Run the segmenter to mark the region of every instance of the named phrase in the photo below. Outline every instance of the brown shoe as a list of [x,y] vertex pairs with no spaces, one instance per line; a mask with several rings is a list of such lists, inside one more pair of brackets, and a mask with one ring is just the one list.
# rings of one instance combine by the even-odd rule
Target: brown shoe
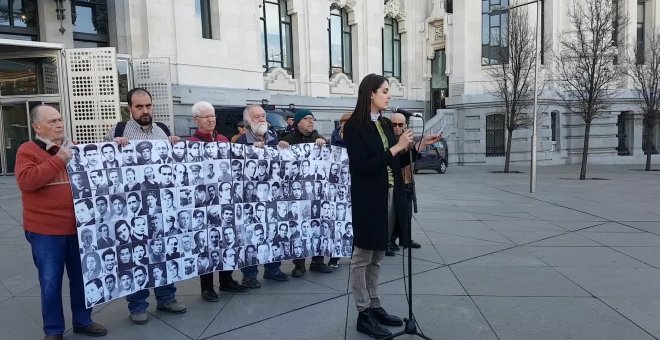
[[99,337],[107,335],[107,329],[103,326],[97,323],[93,322],[91,324],[83,327],[74,327],[73,329],[73,333],[80,333],[93,337]]
[[46,335],[44,338],[44,340],[61,340],[63,339],[63,335]]

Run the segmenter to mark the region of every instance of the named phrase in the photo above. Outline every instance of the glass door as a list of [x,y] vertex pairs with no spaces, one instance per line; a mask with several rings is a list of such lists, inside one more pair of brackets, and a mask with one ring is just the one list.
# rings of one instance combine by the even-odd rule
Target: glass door
[[9,174],[14,172],[16,160],[16,153],[20,145],[25,142],[31,140],[31,128],[29,122],[29,114],[26,102],[2,104],[0,107],[0,115],[1,127],[0,132],[2,144],[2,150],[0,153],[0,157],[2,157],[2,174]]

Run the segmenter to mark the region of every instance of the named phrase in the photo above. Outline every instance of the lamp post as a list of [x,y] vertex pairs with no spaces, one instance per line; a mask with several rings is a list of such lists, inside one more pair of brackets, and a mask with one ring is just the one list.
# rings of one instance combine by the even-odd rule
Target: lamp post
[[533,113],[533,122],[531,148],[530,182],[530,193],[536,193],[537,171],[537,126],[538,104],[539,89],[538,86],[538,74],[540,54],[539,43],[540,37],[540,31],[539,27],[541,22],[541,0],[532,0],[527,2],[503,8],[497,8],[490,11],[491,15],[509,11],[516,8],[532,4],[536,4],[537,8],[536,14],[535,35],[535,55],[534,78],[534,90]]

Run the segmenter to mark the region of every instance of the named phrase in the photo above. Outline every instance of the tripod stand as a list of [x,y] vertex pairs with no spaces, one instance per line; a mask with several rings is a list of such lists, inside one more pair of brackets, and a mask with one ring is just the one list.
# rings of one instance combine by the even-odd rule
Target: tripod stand
[[[418,331],[416,321],[413,312],[413,308],[412,261],[412,213],[418,213],[414,170],[414,166],[412,152],[409,152],[411,182],[409,185],[411,189],[412,209],[408,206],[406,207],[405,212],[404,226],[402,236],[408,251],[407,258],[408,263],[407,274],[407,282],[409,290],[408,293],[408,318],[404,318],[404,329],[401,331],[383,338],[381,339],[392,339],[404,335],[415,335],[427,340],[433,340]],[[406,125],[409,125],[410,116],[406,116]],[[408,197],[406,197],[406,205],[411,203]],[[406,250],[404,246],[404,254]]]

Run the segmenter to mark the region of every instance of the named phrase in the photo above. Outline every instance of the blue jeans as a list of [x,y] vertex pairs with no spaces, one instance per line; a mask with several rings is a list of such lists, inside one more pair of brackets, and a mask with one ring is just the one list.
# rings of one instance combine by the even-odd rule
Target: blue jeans
[[[280,272],[281,262],[274,262],[270,263],[264,264],[265,275],[274,275]],[[255,266],[245,267],[241,269],[244,278],[256,278],[258,274],[258,265],[253,265]]]
[[[146,312],[149,304],[146,300],[150,294],[149,289],[144,289],[125,297],[128,302],[128,309],[131,314]],[[159,307],[167,305],[175,300],[176,287],[172,283],[164,286],[153,288],[156,299],[157,305]]]
[[46,235],[25,231],[25,236],[31,247],[33,260],[38,271],[41,295],[41,303],[44,334],[49,335],[59,335],[64,333],[65,329],[61,291],[65,265],[69,279],[70,297],[73,324],[74,327],[85,327],[92,323],[91,314],[93,310],[86,307],[78,241],[76,235],[61,236],[57,235]]

